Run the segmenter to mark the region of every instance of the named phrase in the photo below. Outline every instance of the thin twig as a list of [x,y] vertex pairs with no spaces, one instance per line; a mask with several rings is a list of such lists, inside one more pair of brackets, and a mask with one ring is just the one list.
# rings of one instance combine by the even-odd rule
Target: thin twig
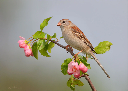
[[87,75],[84,75],[85,78],[88,82],[92,90],[92,91],[96,91],[96,90],[90,79]]
[[87,76],[89,75],[82,74],[78,79],[82,77],[86,77],[85,78],[88,82],[92,90],[92,91],[96,91],[96,90],[89,77]]

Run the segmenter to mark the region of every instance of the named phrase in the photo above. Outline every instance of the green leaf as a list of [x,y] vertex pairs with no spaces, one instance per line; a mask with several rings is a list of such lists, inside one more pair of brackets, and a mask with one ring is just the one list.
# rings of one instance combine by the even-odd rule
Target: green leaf
[[66,63],[62,63],[61,68],[61,72],[65,75],[69,73],[67,73],[68,67],[68,65]]
[[85,65],[87,64],[87,60],[83,59],[84,55],[81,59],[80,57],[80,61]]
[[72,82],[70,77],[69,80],[67,81],[67,85],[69,88]]
[[91,69],[91,67],[89,63],[86,63],[85,66],[89,69]]
[[83,82],[82,82],[79,80],[74,78],[72,74],[71,76],[67,82],[67,86],[71,88],[73,90],[75,90],[75,85],[82,86],[84,85]]
[[83,82],[79,81],[81,80],[75,79],[73,83],[74,85],[83,86],[84,85]]
[[80,60],[78,59],[76,59],[76,61],[78,64],[79,65],[80,64]]
[[47,40],[50,40],[51,37],[48,33],[47,36]]
[[80,77],[83,73],[80,69]]
[[70,79],[69,77],[69,80],[67,82],[67,86],[71,88],[73,90],[75,90],[75,85],[73,84],[74,80],[74,78],[72,74]]
[[50,18],[44,19],[44,20],[40,25],[40,27],[41,31],[42,31],[44,27],[48,25],[48,21],[53,17],[48,17]]
[[72,83],[74,80],[74,76],[72,74],[71,77],[70,76]]
[[61,71],[64,75],[69,74],[67,72],[68,68],[68,64],[73,60],[71,58],[67,58],[69,59],[64,60],[64,64],[63,62],[61,66]]
[[51,53],[51,49],[56,45],[52,42],[50,42],[48,46],[48,52]]
[[73,60],[70,58],[66,58],[68,59],[64,60],[64,63],[68,64]]
[[91,69],[89,62],[88,64],[86,59],[83,55],[83,57],[81,56],[77,56],[79,57],[81,58],[79,58],[82,63],[89,69]]
[[44,48],[46,52],[48,49],[48,45],[49,47],[48,41],[44,42],[46,43]]
[[60,39],[64,37],[63,36],[61,37],[60,38]]
[[46,33],[45,35],[45,33],[41,31],[37,31],[33,36],[34,39],[41,38],[45,38]]
[[46,43],[44,38],[43,40],[39,39],[37,42],[37,49],[40,50],[44,48]]
[[38,51],[37,46],[37,42],[35,42],[32,46],[32,51],[34,56],[38,61]]
[[49,56],[47,52],[44,48],[38,51],[42,54],[41,55],[48,57],[50,57],[50,54]]
[[105,53],[105,52],[110,50],[110,46],[113,45],[111,42],[107,41],[102,41],[104,42],[101,42],[98,44],[99,45],[94,48],[96,53],[98,54],[102,54]]
[[87,59],[83,56],[83,60],[87,63]]
[[75,85],[73,84],[72,83],[70,87],[71,89],[71,90],[75,91]]
[[52,38],[56,38],[56,33],[54,33],[54,36],[53,34]]

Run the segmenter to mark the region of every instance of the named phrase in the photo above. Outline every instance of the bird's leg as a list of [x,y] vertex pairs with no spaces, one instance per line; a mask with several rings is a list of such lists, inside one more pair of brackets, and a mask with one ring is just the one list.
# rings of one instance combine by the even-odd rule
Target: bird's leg
[[81,51],[77,53],[77,55],[83,51],[81,49]]
[[66,47],[66,52],[69,46],[70,48],[70,45],[66,45],[68,46],[64,46]]
[[73,51],[72,47],[70,45],[66,45],[68,46],[64,46],[66,47],[66,52],[68,48],[71,48],[72,52]]
[[77,55],[82,52],[82,50],[80,51],[76,54],[74,56],[75,60],[77,56]]
[[88,60],[88,56],[87,53],[85,58],[87,59],[85,60]]

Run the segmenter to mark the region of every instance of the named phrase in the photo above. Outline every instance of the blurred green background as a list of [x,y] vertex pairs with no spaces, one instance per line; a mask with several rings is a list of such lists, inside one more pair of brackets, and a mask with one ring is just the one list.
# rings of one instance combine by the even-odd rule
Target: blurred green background
[[[51,35],[57,33],[58,38],[62,36],[60,28],[56,26],[60,19],[69,19],[80,28],[91,42],[94,47],[98,45],[99,42],[105,41],[109,41],[113,43],[110,50],[104,54],[100,54],[96,56],[109,74],[111,78],[109,80],[94,60],[90,59],[88,61],[91,65],[92,69],[88,71],[89,76],[93,84],[98,91],[128,91],[128,65],[127,67],[128,61],[128,26],[128,0],[0,0],[0,91],[71,91],[71,89],[66,86],[67,81],[70,76],[66,75],[66,76],[61,73],[61,65],[66,58],[73,57],[62,48],[61,48],[56,45],[52,50],[51,56],[50,58],[44,57],[39,54],[39,60],[37,60],[33,57],[25,57],[23,49],[19,48],[18,42],[19,36],[23,36],[27,39],[32,36],[35,32],[40,30],[40,23],[46,18],[53,16],[49,23],[47,27],[45,27],[43,31]],[[90,87],[87,82],[83,77],[81,80],[85,85],[81,87],[76,86],[76,91],[91,91]],[[62,38],[59,43],[64,44],[62,45],[67,45]],[[74,52],[77,53],[78,51],[74,49]]]

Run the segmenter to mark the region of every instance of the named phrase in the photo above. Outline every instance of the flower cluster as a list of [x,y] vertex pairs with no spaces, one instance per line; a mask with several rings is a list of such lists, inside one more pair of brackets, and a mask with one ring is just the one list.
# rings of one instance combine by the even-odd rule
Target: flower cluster
[[24,38],[20,36],[19,35],[20,40],[18,41],[19,45],[20,48],[24,48],[25,55],[26,57],[33,56],[32,50],[30,46],[25,43],[25,38]]
[[71,61],[68,65],[68,70],[67,71],[69,75],[75,74],[74,75],[74,77],[77,78],[80,76],[80,70],[84,73],[86,73],[88,69],[83,63],[80,63],[78,66],[78,63],[73,61]]

